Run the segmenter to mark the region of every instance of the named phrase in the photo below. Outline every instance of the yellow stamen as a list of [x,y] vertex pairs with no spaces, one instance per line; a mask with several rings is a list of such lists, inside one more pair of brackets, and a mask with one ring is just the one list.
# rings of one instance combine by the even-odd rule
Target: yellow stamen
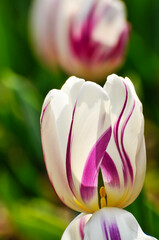
[[101,208],[106,207],[106,200],[103,196],[100,200]]
[[107,205],[107,196],[106,192],[105,187],[102,186],[100,189],[99,194],[100,192],[100,198],[101,196],[100,200],[100,204],[101,208],[108,206]]
[[102,197],[106,197],[106,192],[105,187],[102,186],[100,189],[100,195],[101,199]]

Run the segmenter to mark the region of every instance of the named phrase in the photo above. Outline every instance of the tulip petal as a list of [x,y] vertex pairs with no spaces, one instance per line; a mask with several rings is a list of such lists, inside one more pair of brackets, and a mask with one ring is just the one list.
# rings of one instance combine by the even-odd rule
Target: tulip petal
[[[104,46],[111,47],[116,44],[117,44],[118,40],[118,37],[122,32],[125,25],[125,14],[126,10],[125,9],[125,5],[120,2],[115,0],[116,1],[110,2],[108,2],[108,0],[106,5],[104,1],[100,1],[98,5],[96,6],[95,11],[96,9],[95,15],[98,20],[99,20],[93,33],[93,38],[98,41],[102,43],[103,43]],[[104,28],[107,28],[107,33],[106,35],[102,34]]]
[[133,240],[131,239],[140,240],[155,240],[155,238],[148,236],[144,234],[138,223],[132,214],[122,209],[116,208],[104,208],[94,213],[90,219],[86,224],[84,230],[84,240],[98,240],[96,239],[105,240]]
[[117,208],[111,208],[107,207],[109,208],[103,208],[97,211],[93,214],[81,214],[74,219],[69,225],[66,229],[63,235],[61,240],[98,240],[96,239],[105,240],[133,240],[131,239],[138,240],[158,240],[153,237],[149,236],[144,233],[133,215],[129,212],[125,210]]
[[[70,138],[68,144],[68,148],[70,152],[67,162],[68,163],[67,168],[68,178],[70,186],[76,194],[76,197],[81,201],[87,202],[88,199],[92,198],[92,190],[94,196],[96,200],[96,208],[98,204],[97,195],[97,180],[100,163],[101,159],[109,140],[111,131],[110,126],[110,121],[108,113],[109,109],[109,100],[106,94],[101,87],[94,83],[86,82],[82,87],[79,93],[75,108],[72,122],[72,126],[70,134]],[[90,177],[88,181],[87,175]],[[89,206],[88,202],[86,206]],[[89,164],[91,165],[89,169]],[[72,175],[70,178],[70,173]]]
[[[77,211],[82,211],[74,201],[74,197],[68,183],[66,175],[66,164],[65,160],[66,156],[66,151],[68,136],[69,131],[72,117],[72,105],[70,104],[70,100],[73,105],[74,91],[77,92],[83,83],[83,80],[72,81],[70,78],[69,82],[66,82],[67,86],[63,86],[63,91],[57,90],[53,90],[49,92],[45,99],[43,106],[41,117],[41,134],[42,144],[45,162],[49,178],[57,194],[62,201],[67,205]],[[63,119],[66,122],[63,125]],[[69,92],[69,96],[66,94]],[[67,93],[65,92],[67,88]]]
[[74,77],[76,76],[71,76],[62,87],[61,90],[67,94],[69,98],[69,103],[72,107],[72,112],[73,110],[75,105],[80,89],[85,82],[85,80],[80,78]]
[[[120,180],[120,184],[116,184],[113,190],[107,178],[107,174],[103,172],[103,176],[108,196],[108,206],[113,206],[124,207],[130,204],[137,196],[141,190],[145,174],[146,157],[145,154],[145,147],[143,139],[143,131],[144,121],[142,111],[142,106],[137,96],[134,88],[132,83],[128,78],[124,79],[113,74],[114,75],[109,76],[104,88],[108,94],[110,99],[111,107],[110,115],[111,121],[111,126],[113,130],[113,133],[106,151],[109,156],[113,161]],[[142,159],[137,161],[136,157],[140,150],[143,154]],[[141,181],[138,184],[137,182],[138,175]],[[143,168],[139,168],[137,167],[143,163]]]
[[93,214],[81,214],[77,216],[69,225],[66,229],[61,239],[62,240],[84,240],[84,229],[85,225],[88,221],[92,215]]
[[[95,191],[97,187],[97,183],[99,170],[101,166],[101,161],[102,159],[110,139],[111,133],[111,128],[109,127],[99,139],[95,145],[93,147],[87,159],[83,173],[80,190],[81,196],[84,201],[89,201],[90,198],[94,195],[94,191]],[[87,187],[92,185],[96,186],[93,188]]]
[[109,185],[114,187],[117,186],[115,187],[120,187],[120,182],[119,175],[117,171],[117,169],[114,162],[113,161],[107,152],[105,152],[102,160],[101,167],[102,172],[104,176],[104,180],[108,183],[109,183]]
[[[92,64],[106,61],[117,56],[116,52],[120,52],[124,49],[119,46],[122,46],[121,42],[123,41],[119,38],[126,39],[125,43],[127,40],[127,38],[123,38],[123,29],[127,29],[127,24],[125,21],[125,7],[122,2],[116,1],[111,2],[107,1],[99,1],[98,3],[95,1],[87,1],[87,4],[82,0],[78,11],[82,14],[75,15],[70,25],[70,36],[71,46],[72,50],[76,57],[84,62],[88,65]],[[102,33],[107,29],[107,35]],[[85,11],[82,10],[85,9]]]
[[[32,6],[30,16],[30,25],[32,34],[32,38],[34,45],[35,48],[39,56],[44,60],[45,60],[47,64],[52,66],[53,65],[57,62],[56,49],[54,38],[52,38],[52,32],[56,24],[55,22],[56,20],[56,14],[57,10],[58,2],[57,0],[44,0],[46,1],[40,0],[34,0]],[[50,27],[50,22],[52,22],[52,24]]]

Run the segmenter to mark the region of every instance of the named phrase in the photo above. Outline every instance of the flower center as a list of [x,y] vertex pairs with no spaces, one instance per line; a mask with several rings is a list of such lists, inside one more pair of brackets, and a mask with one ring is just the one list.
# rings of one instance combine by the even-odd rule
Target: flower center
[[99,191],[100,197],[100,207],[102,208],[107,206],[107,196],[106,192],[105,187],[102,186]]

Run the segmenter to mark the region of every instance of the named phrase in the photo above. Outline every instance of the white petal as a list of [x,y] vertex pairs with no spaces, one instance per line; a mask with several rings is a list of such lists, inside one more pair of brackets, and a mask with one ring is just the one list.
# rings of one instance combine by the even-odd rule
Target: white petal
[[[52,32],[54,28],[55,17],[55,11],[57,3],[57,0],[44,0],[46,1],[40,0],[35,0],[32,5],[30,15],[30,25],[34,47],[41,58],[47,62],[47,64],[51,65],[55,62],[57,61],[55,51],[56,53],[56,48],[54,40],[54,38],[52,38]],[[53,23],[50,28],[50,22],[54,22]]]
[[72,112],[73,110],[73,109],[77,100],[78,95],[80,90],[82,86],[85,82],[85,80],[80,78],[78,78],[74,76],[73,76],[69,78],[66,82],[61,89],[64,92],[68,95],[69,99],[69,103],[72,107]]
[[98,240],[96,239],[105,240],[157,240],[156,238],[149,236],[144,233],[143,232],[135,218],[132,214],[125,210],[117,208],[103,208],[93,214],[81,214],[76,217],[69,225],[66,229],[61,239],[62,240]]
[[[107,95],[99,85],[90,82],[86,82],[82,87],[79,93],[76,105],[72,124],[71,139],[71,157],[70,161],[71,167],[71,171],[73,179],[74,190],[78,196],[79,201],[81,201],[80,196],[91,211],[98,209],[98,201],[97,184],[98,172],[100,164],[101,158],[98,154],[98,147],[96,146],[97,142],[104,133],[110,128],[109,109],[109,100]],[[82,196],[82,192],[89,196],[90,192],[95,187],[93,196],[86,200],[84,196]],[[94,148],[94,154],[89,163],[89,158],[91,153]],[[89,168],[86,170],[88,163],[89,164]],[[106,142],[103,143],[106,144]]]
[[83,240],[84,234],[84,229],[85,225],[92,215],[90,214],[81,214],[77,216],[69,225],[66,229],[62,236],[61,240]]
[[[110,142],[108,146],[107,151],[113,161],[114,162],[120,177],[120,188],[116,187],[112,188],[105,177],[105,185],[107,192],[108,196],[108,206],[113,206],[124,207],[130,204],[136,198],[140,191],[143,184],[145,173],[145,169],[146,161],[144,140],[143,132],[144,120],[142,110],[142,106],[136,94],[132,83],[128,78],[124,79],[115,75],[110,75],[104,87],[110,98],[111,106],[110,117],[111,115],[111,123],[114,135],[111,136]],[[142,153],[142,158],[141,155],[141,151]]]
[[[66,151],[68,138],[72,116],[72,104],[70,104],[70,99],[68,95],[64,91],[56,90],[52,90],[46,97],[43,105],[41,117],[41,134],[42,144],[46,166],[50,180],[57,193],[60,198],[65,204],[78,211],[83,211],[75,203],[73,194],[69,187],[66,174]],[[74,83],[71,84],[75,87],[76,79],[74,79]],[[76,82],[80,89],[79,81]],[[70,91],[72,89],[70,85]],[[72,94],[73,96],[73,89]]]
[[98,240],[96,239],[105,240],[109,240],[113,239],[118,240],[133,240],[131,239],[138,240],[155,240],[155,238],[149,236],[143,233],[143,232],[138,223],[132,214],[125,210],[117,208],[104,208],[94,213],[90,219],[85,226],[84,233],[84,240]]
[[[124,5],[123,2],[118,1],[114,0],[116,1],[99,1],[99,3],[96,8],[95,14],[100,20],[94,30],[93,35],[93,39],[103,44],[108,47],[112,47],[116,45],[122,32],[124,28],[126,23],[125,21],[126,15],[125,17],[126,10]],[[107,34],[103,34],[106,28]]]

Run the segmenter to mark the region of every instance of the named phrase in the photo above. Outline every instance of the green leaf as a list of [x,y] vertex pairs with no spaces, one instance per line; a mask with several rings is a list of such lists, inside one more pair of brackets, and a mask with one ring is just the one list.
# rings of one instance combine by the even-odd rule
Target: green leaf
[[[29,203],[19,204],[15,204],[11,214],[12,216],[12,220],[18,232],[27,239],[32,240],[41,240],[39,239],[51,240],[55,239],[59,240],[61,237],[66,227],[67,227],[68,222],[69,221],[64,219],[64,212],[63,210],[56,207],[56,208],[52,206],[46,202],[42,201],[36,199]],[[61,212],[61,217],[59,214],[60,210]]]

